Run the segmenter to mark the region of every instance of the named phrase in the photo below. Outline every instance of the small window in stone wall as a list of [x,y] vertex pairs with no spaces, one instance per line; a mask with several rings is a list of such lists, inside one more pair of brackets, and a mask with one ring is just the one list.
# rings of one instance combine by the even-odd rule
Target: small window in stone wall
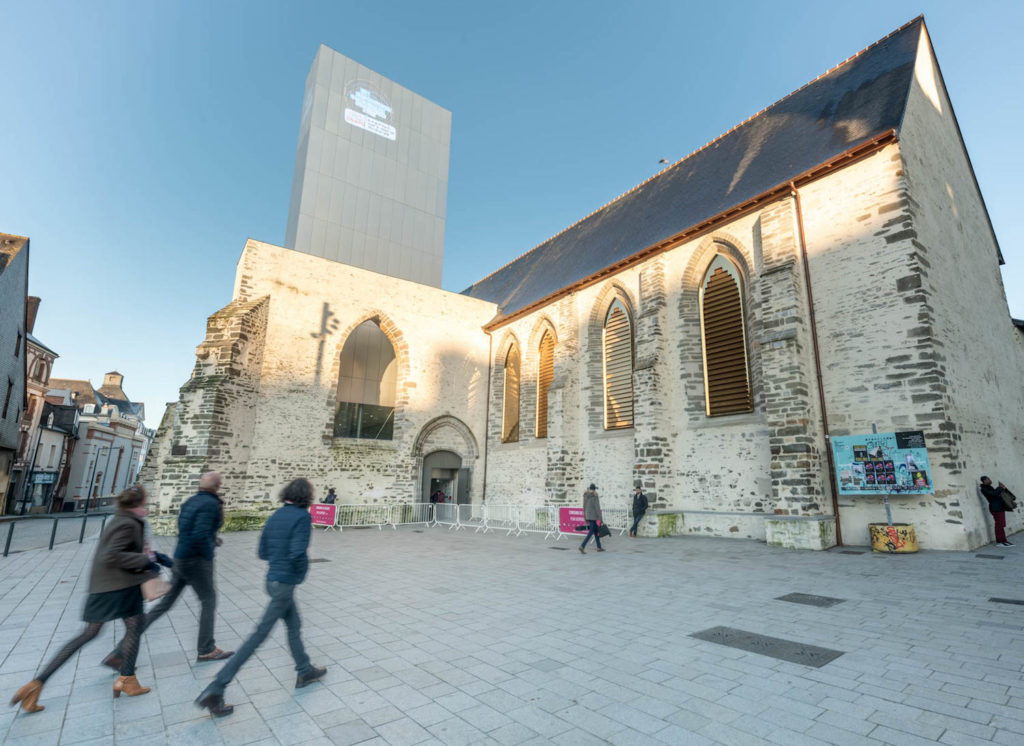
[[550,331],[546,331],[542,337],[539,347],[538,382],[537,387],[536,438],[546,438],[548,434],[548,394],[553,378],[553,368],[554,338]]
[[739,273],[733,264],[721,256],[717,256],[708,269],[701,291],[701,320],[706,400],[706,414],[712,417],[753,411],[746,347],[744,315]]
[[514,344],[507,353],[503,370],[503,394],[502,443],[515,442],[519,440],[520,394],[520,353]]
[[341,352],[334,429],[334,437],[386,440],[393,439],[394,417],[397,383],[397,359],[390,341],[375,321],[370,320],[359,325],[349,336]]
[[632,385],[633,363],[633,338],[630,319],[627,311],[621,300],[615,299],[607,312],[603,332],[604,417],[605,429],[609,430],[633,427],[633,389]]
[[171,456],[183,456],[187,455],[187,446],[182,444],[173,444],[171,448]]

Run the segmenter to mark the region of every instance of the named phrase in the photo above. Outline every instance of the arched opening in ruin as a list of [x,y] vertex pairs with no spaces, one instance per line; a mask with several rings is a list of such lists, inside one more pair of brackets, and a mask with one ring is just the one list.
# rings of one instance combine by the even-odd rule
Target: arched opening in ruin
[[443,502],[455,504],[468,504],[470,500],[470,468],[462,468],[462,457],[451,451],[436,451],[424,457],[422,477],[422,502]]

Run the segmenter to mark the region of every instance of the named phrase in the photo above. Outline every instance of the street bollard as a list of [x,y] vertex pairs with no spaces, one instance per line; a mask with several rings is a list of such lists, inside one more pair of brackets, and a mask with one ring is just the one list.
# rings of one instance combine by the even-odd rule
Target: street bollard
[[52,550],[54,545],[56,532],[58,525],[58,519],[54,517],[49,544],[49,550]]
[[15,521],[10,521],[8,533],[3,553],[3,557],[7,557],[9,552],[10,546],[11,545]]

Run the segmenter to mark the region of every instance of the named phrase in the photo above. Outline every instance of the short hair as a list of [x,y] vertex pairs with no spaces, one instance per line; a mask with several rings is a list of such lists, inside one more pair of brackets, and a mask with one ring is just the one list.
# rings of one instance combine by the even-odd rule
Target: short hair
[[127,488],[116,496],[116,502],[118,507],[125,509],[130,509],[139,507],[146,501],[147,494],[144,488],[138,483]]
[[283,488],[280,494],[280,500],[283,502],[290,502],[299,507],[306,508],[312,504],[313,500],[313,488],[311,483],[305,478],[297,478],[292,481]]
[[589,489],[592,490],[597,490],[597,488],[596,484],[592,483],[589,485]]
[[988,477],[983,475],[983,476],[980,477],[980,481],[984,482],[985,480],[989,479]]
[[199,490],[210,489],[214,489],[218,488],[222,485],[223,481],[222,475],[216,471],[210,471],[201,475],[199,481]]

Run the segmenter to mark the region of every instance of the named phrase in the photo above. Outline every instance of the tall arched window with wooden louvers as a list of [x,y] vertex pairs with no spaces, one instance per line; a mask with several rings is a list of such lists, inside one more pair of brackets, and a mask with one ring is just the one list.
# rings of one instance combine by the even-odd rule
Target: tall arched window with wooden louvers
[[515,442],[519,440],[520,382],[520,355],[517,347],[513,344],[507,353],[504,365],[503,383],[502,443]]
[[621,301],[617,299],[611,305],[606,315],[603,333],[603,364],[605,403],[605,429],[610,430],[633,427],[633,336],[630,318],[627,310]]
[[752,403],[743,306],[742,287],[738,270],[730,261],[719,255],[709,266],[702,285],[700,301],[706,402],[706,414],[711,417],[752,411]]
[[553,379],[554,338],[550,331],[545,331],[541,339],[539,346],[538,381],[537,385],[536,438],[546,438],[548,433],[548,392]]

